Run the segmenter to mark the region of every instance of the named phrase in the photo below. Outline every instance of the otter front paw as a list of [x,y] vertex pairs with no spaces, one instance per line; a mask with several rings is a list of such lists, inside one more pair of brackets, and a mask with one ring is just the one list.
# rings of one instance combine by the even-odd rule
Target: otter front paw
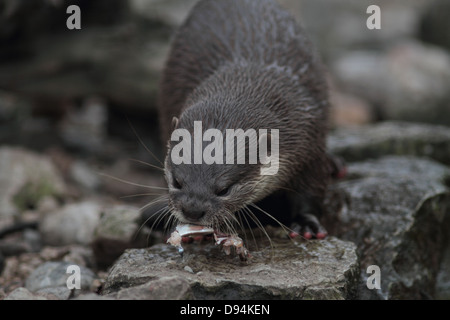
[[298,236],[301,236],[306,239],[310,239],[314,238],[319,239],[324,239],[328,234],[324,227],[320,223],[316,216],[314,214],[310,214],[306,213],[307,214],[302,214],[300,223],[294,223],[291,227],[291,231],[289,235],[292,239]]

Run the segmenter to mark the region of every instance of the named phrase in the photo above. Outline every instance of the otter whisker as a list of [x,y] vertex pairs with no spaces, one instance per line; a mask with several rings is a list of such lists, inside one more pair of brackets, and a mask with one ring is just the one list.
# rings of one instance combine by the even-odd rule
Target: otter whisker
[[177,221],[176,215],[172,212],[169,210],[170,215],[169,216],[164,225],[164,231],[167,232],[167,230],[171,230],[173,228],[173,224]]
[[274,247],[272,240],[262,224],[257,217],[250,209],[246,204],[244,207],[245,208],[247,213],[252,220],[254,222],[267,238],[269,241],[271,248],[275,248]]
[[[267,212],[262,209],[255,204],[253,203],[251,203],[252,206],[265,214],[270,218],[276,222],[285,232],[292,241],[292,239],[289,235],[289,233],[296,233],[296,232],[279,221],[274,217]],[[309,240],[300,234],[298,234],[300,237],[306,240]]]
[[129,159],[128,160],[145,165],[151,167],[160,171],[164,172],[164,168],[162,167],[157,166],[147,162],[140,160],[131,158]]
[[[164,219],[170,212],[169,208],[167,206],[159,210],[155,214],[159,213],[159,215],[155,220],[150,228],[150,230],[147,239],[147,243],[149,240],[149,238],[152,233],[154,227],[160,223],[162,219]],[[158,212],[161,211],[162,209],[162,212]]]
[[165,191],[169,190],[169,188],[153,186],[150,186],[136,183],[112,176],[101,172],[97,173],[102,176],[104,176],[117,181],[140,187],[152,189],[161,190],[165,190]]
[[155,214],[158,214],[159,211],[159,215],[154,221],[150,230],[151,230],[161,222],[169,212],[170,212],[168,207],[164,207],[162,213],[161,211],[160,213],[161,209],[156,212]]
[[134,134],[138,140],[139,142],[150,155],[162,166],[160,167],[164,167],[163,163],[155,156],[153,152],[150,151],[150,150],[145,144],[138,134],[134,127],[131,123],[129,119],[127,118],[129,124]]
[[245,228],[243,221],[242,220],[242,214],[243,216],[242,209],[244,208],[242,208],[240,209],[233,214],[239,219],[239,223],[238,224],[240,227],[244,237],[245,243],[248,243],[247,231],[246,233]]
[[153,193],[142,193],[140,194],[136,194],[124,196],[121,196],[120,199],[132,198],[135,197],[152,196],[161,196],[161,194]]
[[250,203],[250,207],[251,206],[263,213],[277,223],[286,233],[287,234],[289,234],[289,232],[293,232],[293,230],[288,227],[275,218],[275,217],[255,204],[254,203]]
[[232,215],[228,214],[230,213],[228,211],[226,215],[224,215],[224,220],[226,228],[226,233],[229,234],[237,234],[237,233],[230,218]]
[[[167,210],[168,208],[168,206],[164,206],[155,212],[150,215],[141,225],[136,232],[135,237],[137,236],[146,223],[156,215],[159,214],[163,210]],[[149,203],[140,208],[139,211],[141,212],[145,209],[156,203],[164,201],[168,200],[167,199],[167,195],[163,195],[155,199]],[[156,221],[152,224],[152,225],[150,229],[150,234],[152,230]]]
[[151,206],[159,202],[161,202],[165,200],[167,200],[167,195],[162,195],[160,196],[143,206],[139,209],[141,212]]
[[[164,207],[159,210],[146,219],[145,221],[141,223],[140,227],[136,230],[134,238],[135,240],[136,238],[142,229],[146,224],[154,215],[159,214],[164,215],[165,213],[163,212],[168,208]],[[148,238],[152,232],[154,225],[155,221],[150,228],[149,235],[148,235],[147,240],[148,242]],[[163,211],[162,213],[159,212]]]
[[[246,216],[246,213],[241,210],[243,210],[246,208],[242,208],[237,212],[239,212],[239,216],[241,220],[241,214],[242,216],[242,217],[245,221],[247,225],[251,235],[252,235],[253,241],[255,245],[256,249],[258,249],[258,246],[255,235],[249,221],[248,220]],[[247,244],[248,242],[247,237],[247,233],[243,230],[246,240]]]

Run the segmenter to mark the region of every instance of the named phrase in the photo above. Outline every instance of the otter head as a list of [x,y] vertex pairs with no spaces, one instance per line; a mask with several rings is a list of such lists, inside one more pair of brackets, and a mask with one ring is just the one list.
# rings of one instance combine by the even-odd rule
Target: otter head
[[174,117],[173,124],[174,129],[171,139],[168,144],[168,151],[165,161],[165,175],[169,189],[169,208],[175,218],[182,223],[196,224],[211,227],[220,230],[231,227],[232,223],[240,221],[234,214],[240,210],[246,210],[246,206],[258,201],[272,192],[276,189],[275,175],[262,175],[261,170],[264,164],[259,162],[250,161],[249,148],[252,139],[248,139],[245,145],[246,154],[244,163],[238,160],[239,156],[239,148],[234,148],[237,139],[233,139],[233,145],[234,154],[230,156],[226,141],[228,136],[222,131],[210,131],[212,129],[198,128],[198,121],[191,125],[184,125]]

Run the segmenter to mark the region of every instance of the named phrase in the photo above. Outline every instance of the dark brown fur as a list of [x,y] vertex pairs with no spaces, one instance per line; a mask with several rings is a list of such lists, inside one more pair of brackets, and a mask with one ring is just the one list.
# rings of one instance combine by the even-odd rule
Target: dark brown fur
[[[163,140],[167,142],[173,129],[172,122],[173,117],[179,118],[178,127],[192,130],[193,122],[200,119],[203,123],[203,129],[212,128],[223,130],[230,128],[280,129],[280,170],[271,179],[252,201],[256,202],[276,192],[290,190],[292,201],[293,220],[302,225],[308,225],[317,232],[320,225],[304,214],[320,215],[322,201],[330,174],[325,144],[327,129],[328,101],[326,84],[321,64],[310,41],[291,15],[280,7],[274,0],[202,0],[194,8],[185,22],[176,33],[162,79],[159,98],[160,118]],[[203,166],[176,168],[167,157],[166,161],[169,189],[169,205],[176,211],[195,202],[195,197],[209,194],[208,188],[217,188],[223,169]],[[239,203],[246,201],[236,193],[232,207],[233,199],[219,200],[199,209],[208,211],[224,202],[229,211],[239,210]],[[178,171],[185,183],[184,192],[189,192],[189,197],[178,197],[179,190],[174,190],[170,173]],[[240,183],[256,185],[259,178],[254,170],[249,176],[242,171]],[[251,190],[241,188],[242,197],[250,197]],[[207,220],[200,220],[200,224],[208,224]],[[196,176],[203,176],[202,180]]]

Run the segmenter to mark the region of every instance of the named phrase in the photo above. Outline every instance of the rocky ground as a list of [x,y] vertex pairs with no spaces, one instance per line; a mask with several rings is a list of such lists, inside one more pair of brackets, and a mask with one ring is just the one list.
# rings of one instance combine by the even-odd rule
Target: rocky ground
[[[165,233],[144,226],[145,206],[164,192],[165,183],[159,168],[163,152],[158,136],[155,106],[157,82],[169,44],[170,35],[195,1],[110,1],[80,2],[83,16],[81,31],[68,31],[65,27],[67,1],[41,1],[23,2],[0,0],[0,199],[0,299],[64,300],[69,299],[450,299],[450,215],[450,44],[447,29],[450,9],[446,1],[376,1],[382,10],[383,21],[382,30],[370,31],[365,27],[367,2],[345,0],[280,1],[302,20],[318,46],[329,70],[332,107],[332,129],[328,141],[329,151],[346,159],[348,176],[331,184],[327,197],[327,212],[323,220],[331,236],[324,240],[288,240],[279,228],[267,227],[272,243],[256,231],[244,238],[252,256],[246,263],[209,242],[186,244],[183,256],[165,242]],[[68,279],[79,270],[79,289],[68,287]],[[379,266],[379,288],[373,288],[373,272],[370,266]]]

